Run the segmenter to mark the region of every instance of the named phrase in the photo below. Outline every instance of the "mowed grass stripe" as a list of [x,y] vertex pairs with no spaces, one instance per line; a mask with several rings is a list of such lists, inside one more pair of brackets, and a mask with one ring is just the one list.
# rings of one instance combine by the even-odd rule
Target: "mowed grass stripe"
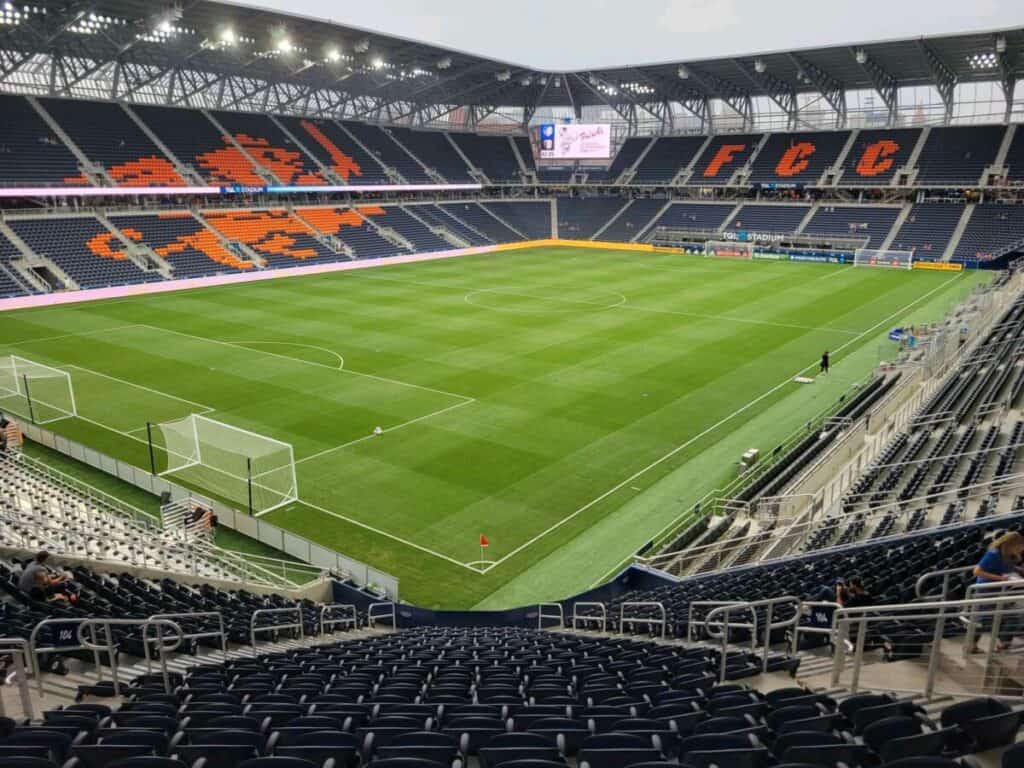
[[[265,518],[402,577],[405,597],[426,604],[473,605],[576,537],[627,501],[611,497],[481,577],[401,542],[408,542],[462,563],[478,559],[477,535],[487,532],[493,559],[505,556],[617,483],[734,411],[818,355],[947,281],[948,276],[863,269],[821,281],[835,266],[727,262],[656,254],[539,249],[246,285],[7,315],[0,318],[0,346],[20,338],[138,324],[194,337],[157,332],[126,340],[132,330],[42,344],[53,361],[78,364],[218,408],[215,417],[295,444],[297,458],[330,451],[299,467],[300,493],[310,503],[341,515],[343,520],[299,503]],[[341,355],[347,368],[472,398],[463,408],[423,390],[421,401],[380,380],[321,374],[332,362],[312,346]],[[110,454],[139,456],[129,440],[80,424],[60,424]],[[203,340],[245,340],[300,345],[293,348],[230,347]],[[513,304],[480,306],[464,300],[474,290]],[[751,410],[751,418],[788,396],[786,387]],[[601,309],[589,304],[620,295],[628,299],[621,309]],[[380,438],[366,437],[376,424],[386,427],[415,422]],[[671,473],[693,457],[687,450],[655,474]],[[592,557],[611,566],[624,553],[595,551]],[[630,525],[653,532],[662,524],[638,519]],[[788,431],[800,422],[789,413]],[[702,315],[735,317],[733,323]],[[871,367],[858,361],[857,375]]]

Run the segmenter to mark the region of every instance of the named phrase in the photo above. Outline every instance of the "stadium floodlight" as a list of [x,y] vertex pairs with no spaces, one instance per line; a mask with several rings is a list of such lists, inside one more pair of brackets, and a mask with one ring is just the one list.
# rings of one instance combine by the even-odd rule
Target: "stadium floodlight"
[[677,70],[677,74],[679,78],[685,80],[690,77],[690,73],[688,69],[683,65],[679,65]]
[[511,71],[507,69],[500,71],[495,73],[495,77],[498,82],[505,82],[511,79]]
[[452,66],[452,60],[450,56],[446,56],[438,60],[437,65],[437,69],[442,70],[446,70]]
[[37,424],[44,424],[78,415],[71,375],[66,371],[14,355],[0,358],[0,410],[26,418]]
[[754,62],[754,67],[755,71],[759,74],[763,74],[767,69],[765,62],[761,59],[756,59]]
[[380,69],[386,66],[386,62],[380,57],[375,57],[372,62],[373,69]]
[[329,47],[326,52],[326,57],[328,61],[332,62],[336,62],[340,60],[341,56],[340,50],[336,47]]
[[227,45],[234,45],[236,41],[236,36],[234,30],[230,27],[226,27],[221,30],[219,37],[221,43]]
[[858,48],[855,53],[855,57],[856,61],[859,65],[864,65],[868,62],[868,57],[866,52],[863,48]]
[[293,47],[292,43],[288,37],[283,37],[279,39],[276,45],[276,49],[280,52],[284,53],[288,53],[292,51]]
[[995,48],[996,52],[1000,54],[1005,53],[1007,46],[1007,42],[1005,36],[1000,35],[995,38]]
[[152,471],[161,476],[172,475],[189,484],[249,509],[252,514],[262,514],[297,500],[298,494],[293,449],[290,444],[196,414],[177,421],[147,425]]
[[532,83],[532,78],[529,76],[525,76],[520,80],[520,84],[524,87],[529,87]]

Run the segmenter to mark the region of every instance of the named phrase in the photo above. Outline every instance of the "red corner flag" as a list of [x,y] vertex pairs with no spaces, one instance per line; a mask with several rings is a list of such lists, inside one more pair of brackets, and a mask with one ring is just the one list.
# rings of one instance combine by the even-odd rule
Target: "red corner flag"
[[480,546],[481,548],[485,548],[489,546],[489,542],[484,534],[480,534]]

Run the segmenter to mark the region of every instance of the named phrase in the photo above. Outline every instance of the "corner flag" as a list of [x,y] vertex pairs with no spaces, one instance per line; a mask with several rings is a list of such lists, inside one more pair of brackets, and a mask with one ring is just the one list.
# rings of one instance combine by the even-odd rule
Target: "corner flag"
[[481,548],[485,548],[489,546],[489,542],[484,534],[480,534],[480,546]]

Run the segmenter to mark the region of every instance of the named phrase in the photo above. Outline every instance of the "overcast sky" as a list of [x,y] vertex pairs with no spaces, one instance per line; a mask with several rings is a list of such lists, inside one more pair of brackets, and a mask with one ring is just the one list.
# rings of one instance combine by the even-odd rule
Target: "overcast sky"
[[400,36],[542,69],[567,70],[704,58],[877,40],[1024,26],[1024,0],[240,0],[249,4]]

